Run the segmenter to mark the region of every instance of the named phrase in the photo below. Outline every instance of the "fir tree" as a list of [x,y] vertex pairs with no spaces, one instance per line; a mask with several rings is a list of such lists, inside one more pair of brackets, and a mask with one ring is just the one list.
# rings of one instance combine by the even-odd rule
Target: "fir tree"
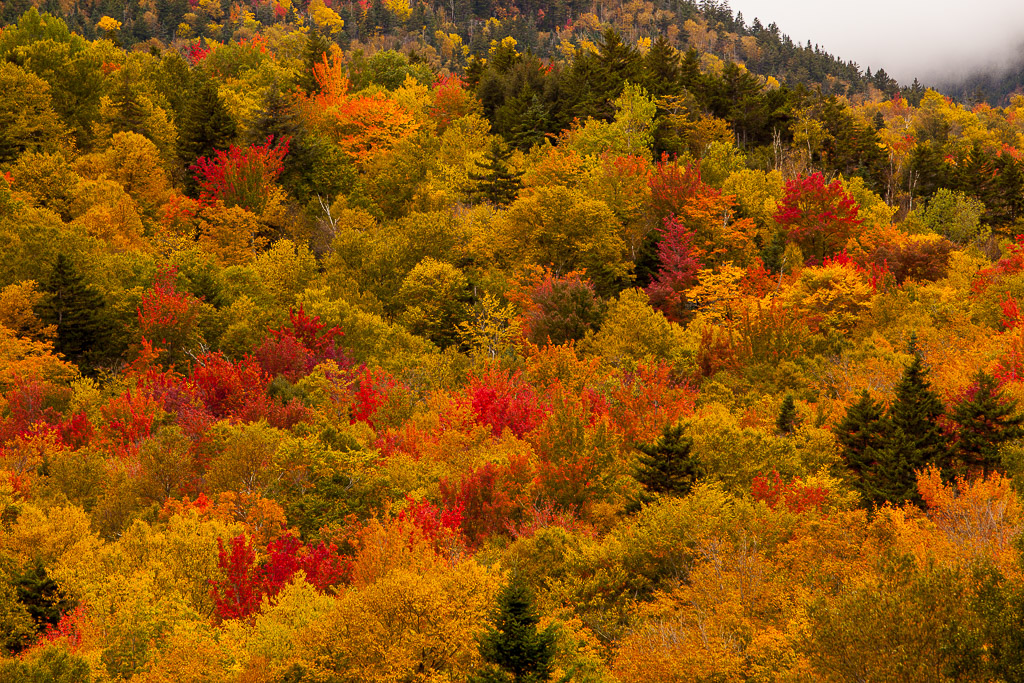
[[498,608],[493,627],[480,639],[479,650],[482,657],[489,665],[476,676],[470,678],[471,683],[542,683],[550,680],[553,672],[553,659],[555,652],[555,634],[551,626],[542,631],[538,630],[539,617],[534,606],[532,592],[522,579],[516,578],[498,595]]
[[522,185],[521,181],[522,173],[509,169],[508,162],[511,157],[511,151],[496,140],[485,154],[483,162],[477,160],[476,165],[482,172],[469,174],[469,178],[478,184],[473,195],[497,205],[503,205],[511,203],[515,200]]
[[673,426],[667,426],[657,441],[652,444],[640,444],[636,447],[642,454],[639,459],[635,477],[645,488],[648,492],[671,495],[685,495],[699,478],[704,475],[704,468],[692,453],[693,442],[691,438],[683,436],[683,426],[678,424]]
[[773,273],[778,273],[782,270],[784,265],[783,260],[787,243],[784,233],[780,230],[776,230],[773,234],[772,239],[762,249],[760,254],[762,261],[767,269]]
[[41,288],[45,294],[37,309],[37,313],[44,323],[56,326],[55,349],[70,360],[79,364],[101,355],[109,331],[104,319],[105,300],[99,292],[87,284],[67,257],[60,253],[48,278]]
[[878,457],[871,469],[871,476],[863,479],[860,488],[866,499],[878,505],[888,502],[899,505],[908,501],[919,505],[921,501],[917,488],[917,472],[928,463],[920,459],[921,453],[917,450],[914,436],[906,433],[903,428],[892,426],[884,446],[878,453]]
[[980,370],[975,377],[969,396],[954,407],[951,416],[957,427],[957,439],[954,448],[961,469],[982,469],[984,475],[999,464],[999,449],[1004,442],[1024,437],[1024,416],[1017,411],[1017,402],[1004,396],[993,376]]
[[636,49],[622,42],[621,37],[614,29],[610,28],[604,32],[602,42],[599,46],[597,63],[598,77],[596,85],[599,99],[597,117],[610,121],[615,116],[614,102],[620,95],[626,82],[639,83],[642,71],[642,59]]
[[[178,123],[178,157],[186,168],[194,164],[199,157],[211,157],[216,150],[226,150],[234,140],[236,133],[236,125],[220,97],[216,84],[212,79],[200,76],[198,82],[194,85],[191,99],[187,103]],[[190,172],[186,180],[186,190],[193,196],[197,194],[198,187]]]
[[18,601],[24,605],[39,631],[57,625],[64,613],[74,608],[75,604],[61,591],[60,587],[47,573],[43,565],[37,561],[24,569],[13,581],[17,591]]
[[779,433],[787,435],[795,432],[797,415],[794,400],[791,394],[787,394],[781,405],[779,414],[776,421],[776,428]]

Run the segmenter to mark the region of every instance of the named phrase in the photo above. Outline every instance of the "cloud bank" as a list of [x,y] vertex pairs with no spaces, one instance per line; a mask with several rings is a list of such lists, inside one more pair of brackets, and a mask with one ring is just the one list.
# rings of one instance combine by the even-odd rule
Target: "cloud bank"
[[1024,57],[1024,2],[1020,0],[975,0],[971,2],[944,0],[861,0],[857,2],[830,2],[826,0],[732,0],[733,12],[741,11],[748,27],[756,16],[766,26],[773,22],[796,42],[804,44],[809,40],[825,51],[845,61],[854,61],[863,69],[870,67],[875,73],[880,67],[903,84],[909,84],[916,76],[926,85],[949,81],[980,70],[1001,70]]

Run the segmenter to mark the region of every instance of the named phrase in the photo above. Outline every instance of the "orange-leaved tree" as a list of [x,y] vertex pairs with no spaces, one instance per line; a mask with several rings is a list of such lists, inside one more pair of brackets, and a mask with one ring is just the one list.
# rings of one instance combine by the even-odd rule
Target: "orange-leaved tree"
[[320,90],[309,96],[300,96],[300,109],[310,121],[356,160],[362,163],[380,150],[388,149],[401,139],[413,133],[419,126],[412,114],[394,100],[379,92],[371,95],[350,94],[350,82],[345,75],[341,57],[333,53],[329,58],[325,52],[321,61],[313,65],[313,74]]

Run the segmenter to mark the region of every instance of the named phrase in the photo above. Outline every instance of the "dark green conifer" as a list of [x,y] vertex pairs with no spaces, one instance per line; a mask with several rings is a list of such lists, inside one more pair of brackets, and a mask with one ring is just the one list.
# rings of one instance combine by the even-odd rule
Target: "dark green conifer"
[[[236,135],[236,125],[219,95],[216,83],[208,77],[197,76],[197,81],[193,86],[190,100],[186,104],[178,125],[178,157],[187,170],[200,157],[213,157],[215,150],[226,150],[234,140]],[[190,171],[187,175],[186,190],[193,196],[197,193],[198,187]]]
[[314,76],[313,69],[314,65],[323,61],[325,54],[329,51],[331,43],[319,30],[312,26],[307,33],[306,40],[303,50],[303,67],[298,82],[299,87],[308,95],[320,92],[320,87]]
[[37,562],[26,567],[14,580],[19,602],[24,605],[40,633],[46,629],[57,625],[64,613],[74,608],[75,604],[61,590],[59,585],[49,576],[41,563]]
[[109,330],[104,317],[105,301],[102,295],[87,283],[67,257],[60,253],[48,278],[41,288],[45,294],[36,311],[45,324],[56,326],[55,349],[73,362],[81,364],[102,355]]
[[837,425],[834,433],[843,450],[843,456],[846,462],[847,468],[861,477],[870,477],[879,452],[886,446],[888,434],[888,426],[884,405],[879,401],[874,401],[865,389],[857,402],[850,406],[843,420]]
[[597,83],[595,83],[599,99],[597,117],[611,120],[614,116],[614,101],[621,94],[626,82],[640,83],[643,63],[640,54],[636,49],[622,41],[620,35],[611,27],[603,33],[602,41],[598,47],[597,64]]
[[667,426],[657,441],[651,444],[638,444],[637,449],[642,453],[634,476],[645,488],[648,492],[669,495],[685,495],[705,472],[702,465],[692,452],[693,440],[683,434],[684,430],[681,424]]
[[114,113],[111,123],[111,132],[133,132],[143,135],[150,135],[146,121],[146,111],[128,73],[126,68],[122,68],[116,85],[110,96],[110,100]]
[[522,186],[521,180],[522,172],[511,170],[508,165],[512,151],[496,140],[492,144],[490,149],[485,153],[483,162],[477,160],[476,165],[481,171],[480,173],[470,173],[468,177],[477,184],[473,195],[497,205],[504,205],[513,202]]
[[550,680],[553,672],[553,659],[555,652],[555,634],[551,626],[542,631],[538,630],[539,617],[534,606],[532,593],[524,581],[516,577],[498,595],[498,611],[494,620],[494,626],[480,639],[479,651],[488,666],[470,679],[472,683],[542,683]]
[[641,83],[647,92],[656,100],[664,96],[678,95],[681,90],[679,62],[679,54],[671,45],[665,37],[661,34],[653,44],[643,59]]
[[779,433],[786,435],[791,434],[795,431],[796,427],[797,414],[794,400],[791,394],[787,394],[780,407],[780,411],[776,421],[776,428]]
[[916,336],[912,336],[909,347],[913,357],[896,388],[895,399],[888,412],[889,431],[885,447],[880,452],[874,468],[874,475],[866,485],[870,498],[877,502],[889,501],[898,504],[906,501],[921,502],[916,487],[916,472],[931,463],[941,468],[948,466],[948,448],[939,421],[944,413],[944,407],[938,394],[931,389],[923,359],[916,343]]
[[895,399],[889,410],[889,419],[894,429],[901,430],[908,440],[914,454],[915,468],[931,462],[942,467],[948,454],[947,441],[938,422],[944,413],[944,407],[940,397],[931,387],[921,353],[917,346],[916,336],[912,336],[908,348],[913,357],[896,388]]
[[980,370],[975,377],[971,392],[968,397],[954,407],[951,416],[957,427],[957,438],[955,449],[959,469],[968,470],[981,468],[984,475],[999,465],[999,448],[1005,442],[1024,437],[1024,416],[1017,411],[1017,402],[1006,397],[993,376]]

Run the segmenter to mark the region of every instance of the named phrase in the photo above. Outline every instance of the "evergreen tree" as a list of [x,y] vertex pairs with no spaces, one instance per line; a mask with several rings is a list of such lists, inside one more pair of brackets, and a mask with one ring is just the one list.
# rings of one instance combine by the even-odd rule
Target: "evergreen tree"
[[56,626],[64,614],[75,607],[75,603],[66,597],[57,583],[49,576],[41,563],[37,562],[28,566],[13,580],[17,590],[18,601],[24,605],[40,632],[50,627]]
[[598,80],[596,84],[598,92],[598,117],[611,121],[615,117],[614,102],[621,94],[626,82],[640,83],[643,63],[640,55],[636,49],[624,43],[618,33],[610,27],[604,33],[598,51],[597,60]]
[[842,421],[836,427],[834,433],[843,450],[843,454],[847,467],[862,479],[871,477],[879,452],[887,446],[888,426],[884,405],[879,401],[874,401],[865,389],[857,402],[851,405]]
[[939,395],[931,389],[921,354],[916,344],[916,336],[909,342],[913,360],[907,367],[896,389],[895,399],[888,412],[889,433],[884,447],[879,453],[872,478],[864,483],[869,497],[876,502],[921,502],[916,487],[916,472],[931,463],[939,467],[947,466],[948,453],[946,439],[938,423],[945,410]]
[[[236,125],[219,95],[216,83],[208,77],[197,76],[198,82],[194,84],[190,99],[187,103],[178,123],[178,157],[187,170],[200,157],[212,157],[215,151],[227,149],[236,136]],[[190,172],[186,178],[186,189],[192,197],[197,194],[198,186]]]
[[779,273],[783,267],[783,259],[787,243],[786,237],[782,230],[777,229],[773,234],[771,240],[762,249],[760,253],[762,261],[767,269],[773,273]]
[[303,67],[298,80],[298,85],[306,94],[310,95],[319,92],[320,88],[313,74],[313,66],[323,60],[325,54],[329,51],[331,43],[321,32],[314,27],[310,27],[307,33],[306,40],[303,50]]
[[927,461],[922,461],[913,436],[906,433],[903,428],[894,426],[890,430],[884,446],[878,453],[877,460],[871,468],[870,476],[862,479],[860,488],[866,499],[878,505],[888,502],[899,505],[906,502],[921,503],[916,483],[917,477],[916,472],[926,465]]
[[656,101],[665,96],[677,95],[681,92],[679,61],[679,54],[671,45],[664,35],[660,35],[643,58],[641,84],[644,88]]
[[794,400],[791,394],[787,394],[781,405],[779,414],[776,421],[776,427],[779,433],[788,435],[795,431],[797,415]]
[[146,111],[128,74],[128,68],[122,68],[116,85],[110,96],[110,101],[115,114],[111,122],[111,132],[133,132],[143,135],[150,135],[146,121]]
[[279,182],[300,204],[307,205],[318,196],[329,202],[342,193],[343,189],[352,182],[354,173],[351,162],[346,154],[335,144],[307,126],[284,94],[280,85],[275,82],[268,90],[261,112],[252,127],[249,142],[253,144],[262,144],[272,135],[275,142],[289,140],[288,152],[283,159]]
[[46,324],[56,326],[55,350],[61,353],[70,360],[79,364],[102,355],[109,330],[104,319],[105,300],[100,293],[88,285],[67,257],[60,253],[48,278],[41,288],[45,295],[37,309],[37,314]]
[[658,440],[652,444],[638,444],[637,449],[642,453],[634,476],[645,488],[648,492],[671,495],[685,495],[705,472],[700,462],[692,453],[693,442],[691,438],[684,436],[682,425],[677,424],[665,428]]
[[492,628],[480,639],[479,652],[489,666],[470,679],[471,683],[541,683],[551,680],[555,650],[555,634],[551,626],[542,631],[538,630],[539,617],[534,606],[532,593],[524,581],[516,577],[498,595],[498,611]]
[[975,377],[971,392],[967,398],[954,407],[951,416],[957,427],[957,439],[954,448],[961,469],[975,469],[980,467],[985,475],[999,464],[999,448],[1005,442],[1024,437],[1024,416],[1017,411],[1017,402],[1004,396],[994,377],[982,370]]
[[695,94],[703,91],[706,79],[700,69],[700,57],[695,48],[691,48],[683,56],[680,62],[679,69],[679,80],[681,85],[691,92]]
[[522,185],[521,181],[522,173],[509,169],[508,162],[511,157],[511,150],[506,147],[496,140],[492,144],[490,149],[485,153],[483,162],[477,160],[476,165],[482,172],[469,174],[469,178],[477,183],[473,195],[497,205],[507,205],[515,200]]
[[919,468],[925,464],[944,465],[947,456],[946,439],[938,422],[944,413],[944,407],[940,397],[931,387],[921,353],[916,344],[916,335],[910,341],[910,351],[913,357],[896,388],[895,399],[889,410],[889,419],[894,429],[902,431],[909,441],[915,462],[914,467]]

